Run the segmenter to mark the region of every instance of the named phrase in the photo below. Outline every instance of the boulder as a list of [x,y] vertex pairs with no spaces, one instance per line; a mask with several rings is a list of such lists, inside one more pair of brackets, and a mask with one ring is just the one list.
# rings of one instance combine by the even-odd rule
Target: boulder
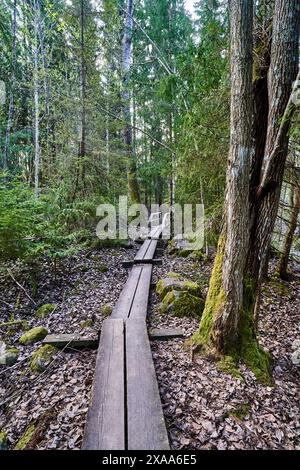
[[36,317],[42,319],[44,319],[46,316],[54,311],[57,305],[48,303],[46,304],[44,304],[39,307],[36,312]]
[[204,307],[205,301],[200,297],[198,297],[186,291],[170,290],[165,296],[160,306],[160,311],[163,313],[170,313],[178,317],[185,317],[183,316],[191,317],[199,319],[201,317]]
[[51,361],[54,355],[57,351],[57,350],[58,349],[53,346],[46,344],[37,349],[32,356],[32,358],[30,364],[30,369],[34,372],[43,372],[49,364]]
[[158,296],[162,299],[166,296],[167,293],[174,290],[177,291],[186,291],[193,295],[197,297],[201,297],[201,289],[199,285],[195,282],[180,279],[180,278],[172,276],[172,273],[168,273],[167,277],[159,280],[156,286],[156,292]]
[[12,366],[16,363],[18,359],[19,353],[18,349],[14,348],[7,348],[6,344],[2,341],[0,341],[0,364],[8,366]]
[[45,328],[41,326],[33,328],[32,328],[22,335],[19,339],[20,344],[24,345],[31,344],[32,344],[43,339],[47,336],[48,332],[46,328]]

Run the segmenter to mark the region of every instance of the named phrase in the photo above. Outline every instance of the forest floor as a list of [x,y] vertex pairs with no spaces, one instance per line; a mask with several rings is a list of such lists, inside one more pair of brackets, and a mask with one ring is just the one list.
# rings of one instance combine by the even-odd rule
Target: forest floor
[[[300,397],[299,383],[300,369],[291,362],[292,342],[300,336],[299,308],[300,300],[300,267],[294,266],[294,280],[288,283],[271,280],[265,285],[260,320],[260,342],[273,356],[273,386],[265,386],[258,383],[252,373],[243,365],[239,366],[244,379],[237,379],[219,370],[216,364],[199,355],[192,358],[190,352],[183,347],[185,338],[168,341],[152,341],[152,348],[170,441],[172,449],[300,449],[300,424],[299,419]],[[16,346],[20,351],[18,362],[12,367],[0,366],[0,431],[8,432],[9,448],[13,448],[31,423],[48,423],[31,444],[34,449],[80,449],[92,383],[96,354],[95,350],[68,350],[59,352],[43,374],[31,372],[29,365],[32,354],[40,345],[20,346],[17,341],[23,332],[0,329],[0,338],[10,346]],[[9,266],[14,277],[31,294],[38,305],[49,303],[56,304],[56,309],[43,320],[38,319],[35,313],[37,308],[4,270],[0,274],[0,286],[1,304],[0,323],[13,318],[27,320],[30,327],[43,325],[52,333],[79,333],[89,336],[98,332],[105,317],[101,310],[104,305],[114,305],[127,278],[127,270],[120,268],[122,260],[132,258],[138,246],[128,249],[107,249],[82,252],[65,260],[54,275],[52,266],[46,260],[35,274],[22,264]],[[186,258],[172,257],[166,254],[162,267],[154,267],[154,281],[171,271],[179,273],[187,278],[201,283],[206,294],[212,264]],[[158,298],[153,290],[150,296],[150,310],[149,325],[153,327],[181,328],[187,338],[198,328],[197,319],[180,318],[158,313]]]

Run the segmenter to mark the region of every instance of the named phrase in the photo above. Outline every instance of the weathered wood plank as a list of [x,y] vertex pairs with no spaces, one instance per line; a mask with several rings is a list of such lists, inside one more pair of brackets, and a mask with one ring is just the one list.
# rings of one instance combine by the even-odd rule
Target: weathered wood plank
[[134,266],[131,270],[127,280],[121,293],[116,305],[112,311],[111,318],[121,318],[125,319],[128,318],[133,301],[137,288],[139,280],[142,270],[142,266]]
[[140,260],[144,258],[145,254],[146,254],[150,244],[151,244],[151,240],[149,239],[150,240],[145,240],[141,247],[138,251],[134,259],[136,260]]
[[127,408],[128,430],[128,450],[165,450],[169,449],[169,445],[159,392],[145,320],[141,319],[128,319],[125,324],[126,340],[126,360],[127,382]]
[[99,343],[99,336],[87,337],[81,336],[77,333],[78,334],[55,334],[47,335],[42,342],[44,344],[49,344],[56,347],[61,348],[67,347],[78,348],[85,348],[83,347],[92,348],[96,348]]
[[141,317],[145,319],[147,315],[147,310],[149,297],[150,285],[152,273],[152,269],[153,269],[151,264],[146,264],[142,266],[142,271],[140,276],[133,303],[132,304],[129,316],[129,318],[137,318]]
[[101,335],[96,364],[92,394],[92,401],[89,410],[85,430],[82,448],[86,450],[125,450],[125,437],[124,382],[124,323],[122,319],[108,319],[103,322]]
[[170,340],[176,338],[180,338],[184,337],[184,333],[183,330],[179,329],[153,329],[149,331],[149,339],[152,340]]

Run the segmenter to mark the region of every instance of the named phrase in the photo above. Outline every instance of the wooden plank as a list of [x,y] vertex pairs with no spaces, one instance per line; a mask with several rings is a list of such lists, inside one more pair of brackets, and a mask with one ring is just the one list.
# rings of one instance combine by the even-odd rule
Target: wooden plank
[[140,260],[144,258],[145,254],[146,254],[150,244],[151,244],[151,240],[145,240],[141,247],[138,251],[134,259],[136,260]]
[[170,340],[176,338],[180,338],[184,337],[184,333],[183,330],[179,329],[153,329],[149,331],[149,339],[152,340]]
[[146,252],[143,259],[146,260],[148,260],[153,259],[156,251],[158,241],[156,240],[150,240],[150,243]]
[[101,335],[96,364],[92,394],[92,399],[87,418],[82,448],[86,450],[125,450],[125,414],[124,373],[125,369],[124,364],[124,322],[120,319],[108,319],[103,322]]
[[139,281],[138,287],[137,287],[133,303],[130,311],[129,318],[140,318],[138,317],[146,318],[147,314],[147,310],[149,297],[150,286],[152,273],[152,264],[146,264],[142,266],[142,270]]
[[139,280],[142,270],[142,266],[133,266],[132,270],[131,270],[127,280],[116,305],[112,311],[111,318],[121,318],[125,319],[128,318],[133,301],[138,284]]
[[56,347],[61,348],[69,347],[74,348],[96,348],[99,343],[99,337],[94,335],[93,337],[86,337],[82,336],[78,334],[55,334],[47,335],[42,342],[44,344],[49,344]]
[[157,239],[161,236],[162,230],[163,230],[162,225],[159,225],[159,226],[152,228],[149,234],[148,238]]
[[127,396],[128,450],[165,450],[169,449],[169,443],[162,408],[156,376],[151,352],[145,320],[141,319],[130,319],[125,322],[126,342],[126,360],[127,382]]

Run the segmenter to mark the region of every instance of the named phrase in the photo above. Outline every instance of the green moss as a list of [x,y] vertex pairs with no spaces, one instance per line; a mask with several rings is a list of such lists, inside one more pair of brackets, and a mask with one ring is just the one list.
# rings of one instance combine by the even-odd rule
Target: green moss
[[244,299],[239,329],[239,335],[237,349],[241,358],[245,363],[253,372],[259,381],[267,384],[271,384],[270,364],[271,358],[269,354],[259,345],[254,322],[254,307],[256,298],[255,289],[255,284],[252,279],[249,277],[245,279],[244,286]]
[[163,314],[164,313],[169,310],[174,316],[181,317],[185,316],[190,317],[200,318],[204,307],[204,301],[200,298],[192,295],[186,291],[176,291],[174,290],[167,293],[162,302],[160,310]]
[[37,309],[36,313],[36,317],[42,319],[44,319],[47,315],[51,313],[55,310],[56,306],[55,304],[44,304]]
[[106,304],[101,307],[101,312],[103,316],[107,317],[112,313],[112,309],[111,305],[107,304]]
[[35,427],[34,424],[31,424],[26,430],[22,436],[19,440],[14,448],[14,450],[24,450],[28,444],[29,444],[33,436],[35,431]]
[[1,431],[0,432],[0,451],[2,450],[6,450],[7,448],[8,443],[7,438],[7,432]]
[[225,237],[221,236],[219,240],[218,247],[213,269],[210,280],[208,294],[205,305],[200,324],[199,329],[193,336],[191,342],[194,345],[202,346],[209,341],[214,319],[216,314],[220,309],[225,299],[222,287],[222,268],[225,245]]
[[34,343],[43,339],[47,336],[48,332],[46,328],[45,328],[41,326],[29,330],[21,336],[19,340],[20,344],[25,345]]
[[178,291],[186,291],[197,297],[201,297],[201,289],[199,285],[195,282],[186,280],[182,280],[175,278],[165,277],[167,278],[160,279],[157,283],[156,288],[156,292],[159,297],[163,299],[167,293],[173,290]]
[[166,276],[167,277],[173,279],[180,279],[181,277],[182,276],[178,273],[172,272],[168,272]]
[[83,322],[80,323],[80,327],[83,328],[88,328],[92,327],[93,323],[94,322],[90,319],[88,320],[87,320]]
[[173,291],[171,291],[167,293],[163,299],[161,304],[160,305],[159,309],[161,313],[166,313],[170,304],[174,301],[175,297],[175,292]]
[[56,348],[50,345],[43,345],[33,354],[30,365],[30,369],[34,372],[43,372],[57,350]]
[[222,371],[229,374],[235,378],[243,380],[243,377],[241,373],[238,368],[236,359],[232,356],[226,355],[221,358],[217,363],[217,367]]

